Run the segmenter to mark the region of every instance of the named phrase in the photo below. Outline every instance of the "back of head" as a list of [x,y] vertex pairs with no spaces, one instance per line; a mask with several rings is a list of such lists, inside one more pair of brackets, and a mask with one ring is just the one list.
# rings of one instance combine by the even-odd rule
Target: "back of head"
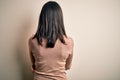
[[65,36],[67,37],[64,26],[63,18],[63,14],[61,8],[57,2],[53,1],[48,1],[50,2],[45,3],[42,8],[39,18],[38,28],[36,32],[36,33],[33,38],[36,38],[39,44],[42,45],[42,40],[44,37],[47,41],[46,47],[53,48],[57,39],[61,39],[60,40],[64,45],[65,43],[64,36]]

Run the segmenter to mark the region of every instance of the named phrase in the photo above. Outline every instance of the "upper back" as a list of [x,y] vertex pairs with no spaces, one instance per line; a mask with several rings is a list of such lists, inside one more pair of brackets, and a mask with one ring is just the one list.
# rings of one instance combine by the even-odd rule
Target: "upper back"
[[[66,60],[71,53],[73,48],[73,39],[70,37],[66,38],[65,37],[66,45],[62,43],[61,42],[58,38],[55,44],[54,48],[46,48],[45,46],[46,42],[43,38],[43,43],[42,41],[43,46],[39,45],[35,37],[34,39],[32,40],[31,38],[32,48],[32,52],[36,62],[35,63],[37,67],[38,65],[40,70],[38,71],[47,71],[57,68],[62,67],[64,69],[65,64]],[[40,65],[42,66],[39,66]]]

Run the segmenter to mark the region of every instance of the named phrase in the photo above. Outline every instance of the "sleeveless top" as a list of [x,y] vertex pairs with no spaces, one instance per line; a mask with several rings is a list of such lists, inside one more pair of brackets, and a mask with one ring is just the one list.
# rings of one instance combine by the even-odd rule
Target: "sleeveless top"
[[72,60],[73,56],[73,45],[74,47],[73,39],[70,37],[64,37],[66,44],[66,45],[62,43],[61,42],[59,39],[56,40],[55,45],[53,48],[46,48],[46,42],[44,38],[42,41],[42,46],[38,44],[37,40],[36,38],[32,39],[32,36],[29,40],[29,49],[31,62],[32,66],[31,64],[33,71],[33,79],[36,80],[67,80],[66,71],[67,69],[68,71],[71,67]]

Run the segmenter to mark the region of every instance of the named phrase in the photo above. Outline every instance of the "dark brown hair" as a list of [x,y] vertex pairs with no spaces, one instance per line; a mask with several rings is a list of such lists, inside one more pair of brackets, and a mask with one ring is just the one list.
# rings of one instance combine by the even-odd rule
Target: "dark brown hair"
[[47,41],[46,47],[53,48],[57,39],[59,39],[64,45],[65,43],[64,36],[65,36],[67,37],[64,26],[63,18],[63,14],[61,8],[57,2],[53,1],[48,1],[50,2],[45,3],[43,7],[42,8],[39,19],[38,28],[35,35],[34,35],[33,39],[36,38],[39,44],[42,45],[42,38],[45,38]]

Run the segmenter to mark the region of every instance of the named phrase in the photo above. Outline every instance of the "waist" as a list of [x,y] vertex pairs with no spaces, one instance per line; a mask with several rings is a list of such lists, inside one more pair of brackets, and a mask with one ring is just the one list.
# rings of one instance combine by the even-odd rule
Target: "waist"
[[40,79],[41,77],[48,78],[49,78],[53,80],[66,80],[67,78],[66,76],[66,72],[51,73],[43,72],[35,71],[34,74],[34,78],[36,78]]

